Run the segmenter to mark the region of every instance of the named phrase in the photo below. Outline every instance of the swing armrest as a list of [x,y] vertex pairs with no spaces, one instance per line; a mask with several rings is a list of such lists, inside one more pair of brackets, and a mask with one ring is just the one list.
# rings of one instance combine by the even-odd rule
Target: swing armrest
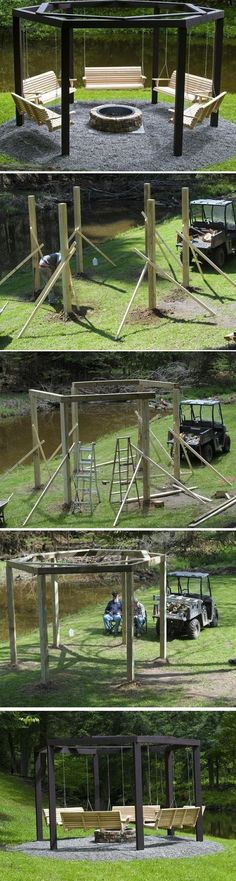
[[[77,82],[77,78],[75,78],[69,77],[69,82],[72,87],[73,87],[75,82]],[[58,78],[59,83],[61,83],[62,80],[60,76]]]
[[168,82],[169,84],[170,78],[171,77],[165,77],[167,78],[161,77],[152,77],[152,80],[158,83],[164,82]]

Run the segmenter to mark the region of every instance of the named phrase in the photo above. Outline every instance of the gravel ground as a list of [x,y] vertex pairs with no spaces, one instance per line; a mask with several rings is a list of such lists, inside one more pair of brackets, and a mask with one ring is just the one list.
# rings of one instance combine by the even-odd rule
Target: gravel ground
[[171,839],[151,836],[145,841],[145,851],[136,851],[135,844],[128,843],[116,845],[114,844],[95,844],[93,838],[68,839],[63,841],[58,841],[58,851],[50,851],[48,841],[40,842],[32,842],[25,844],[19,845],[13,849],[19,851],[31,856],[43,857],[43,856],[61,860],[92,861],[103,861],[107,862],[116,861],[127,861],[163,858],[178,858],[209,855],[210,854],[216,854],[224,850],[222,845],[212,841],[197,842],[193,839],[183,839],[175,837],[172,841]]
[[[16,128],[14,118],[0,127],[0,151],[30,167],[48,169],[111,171],[170,171],[196,170],[230,158],[236,154],[236,125],[220,117],[218,129],[211,128],[208,121],[192,130],[184,129],[183,157],[173,157],[173,125],[169,122],[170,116],[166,105],[160,104],[156,107],[145,102],[137,101],[128,104],[142,108],[143,112],[144,133],[137,137],[137,133],[131,134],[112,134],[96,132],[88,127],[89,109],[94,106],[98,106],[98,102],[75,102],[74,124],[71,128],[71,157],[61,157],[61,132],[49,133],[46,127],[39,127],[27,119],[23,128]],[[55,110],[60,111],[58,104]]]

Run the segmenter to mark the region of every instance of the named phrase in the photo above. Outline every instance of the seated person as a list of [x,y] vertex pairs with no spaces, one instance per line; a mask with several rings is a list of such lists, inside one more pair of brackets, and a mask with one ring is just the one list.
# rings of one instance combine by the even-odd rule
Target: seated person
[[137,638],[140,634],[141,634],[143,626],[144,622],[145,624],[146,613],[144,605],[138,600],[135,597],[134,602],[134,626]]
[[112,591],[112,599],[108,603],[105,609],[103,618],[105,631],[107,633],[112,633],[117,636],[122,616],[122,604],[116,591]]

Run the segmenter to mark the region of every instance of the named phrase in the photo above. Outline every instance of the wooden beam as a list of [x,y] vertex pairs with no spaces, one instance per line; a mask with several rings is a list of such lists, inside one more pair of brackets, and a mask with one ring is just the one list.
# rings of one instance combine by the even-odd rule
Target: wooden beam
[[147,203],[147,251],[149,260],[148,265],[148,283],[149,299],[148,301],[149,309],[156,309],[156,272],[153,266],[156,260],[156,255],[155,218],[155,199],[149,199]]
[[53,646],[57,649],[60,645],[60,634],[59,611],[59,589],[58,582],[56,579],[54,573],[51,576],[51,586],[52,608],[52,615],[53,637]]
[[84,240],[95,250],[108,262],[115,267],[116,265],[113,260],[109,257],[83,233],[82,234],[82,230],[78,227],[75,231],[75,233],[77,232],[80,237]]
[[38,610],[39,623],[40,643],[41,671],[41,683],[46,684],[48,680],[49,661],[48,650],[48,643],[47,620],[47,610],[46,587],[46,580],[45,575],[39,575],[37,581]]
[[137,475],[141,464],[142,459],[142,455],[141,454],[137,464],[124,497],[121,504],[117,515],[113,524],[113,528],[114,527],[116,526],[122,512],[124,506],[128,498],[129,493],[131,489]]
[[[19,333],[17,338],[20,339],[27,328],[35,316],[36,313],[45,300],[63,271],[66,264],[62,261],[57,267],[53,274],[46,284],[42,292],[39,296],[36,302],[31,314],[25,323],[25,324]],[[74,253],[75,249],[75,244],[73,244],[70,249],[66,262],[69,262]],[[45,396],[47,396],[47,392],[45,392]],[[44,394],[41,392],[41,396]]]
[[[188,450],[206,467],[208,467],[219,476],[222,481],[231,486],[233,485],[231,481],[227,478],[217,469],[212,464],[208,462],[192,447],[181,437],[181,442],[184,448],[185,446],[187,450]],[[174,430],[173,429],[173,434],[175,434]],[[180,440],[180,434],[179,436],[178,434],[179,438]]]
[[160,558],[160,656],[161,660],[166,660],[167,656],[167,624],[166,601],[166,557],[163,553]]
[[34,481],[34,485],[35,489],[39,489],[41,486],[41,474],[40,451],[37,443],[37,447],[35,447],[35,442],[34,429],[35,429],[38,435],[38,417],[37,398],[33,391],[29,391],[29,395],[31,412],[31,420],[32,438],[34,450],[33,455]]
[[[40,502],[47,492],[53,482],[56,478],[59,472],[64,465],[65,460],[68,454],[66,454],[51,477],[47,484],[44,488],[27,517],[23,523],[23,526],[27,525],[28,522],[31,518],[34,512],[38,506]],[[71,452],[73,448],[73,444],[71,448],[70,447],[70,452]]]
[[70,277],[70,269],[68,261],[69,254],[68,233],[67,208],[66,203],[59,203],[58,208],[59,229],[60,245],[61,258],[64,265],[62,272],[62,282],[63,302],[63,306],[65,315],[70,314],[72,307]]
[[127,642],[127,612],[126,579],[126,573],[124,570],[121,574],[121,584],[122,606],[122,642],[125,646]]
[[133,620],[134,616],[133,601],[133,573],[129,570],[126,574],[126,591],[127,613],[127,682],[133,682],[135,678],[134,671],[134,660],[133,641],[134,625]]
[[39,437],[38,432],[34,424],[32,424],[32,430],[36,440],[36,450],[38,446],[40,451],[44,462],[46,466],[47,471],[50,478],[50,470],[48,464],[47,458],[46,457]]
[[[39,445],[37,444],[27,453],[19,460],[9,469],[1,474],[0,475],[0,479],[5,477],[6,475],[11,473],[18,467],[37,450]],[[45,442],[43,439],[41,442],[41,447]]]
[[[152,460],[149,455],[149,462],[166,475],[167,475],[169,479],[173,480],[174,484],[182,488],[182,491],[194,498],[201,501],[210,503],[211,499],[210,499],[194,492],[183,483],[170,475],[166,468]],[[132,448],[141,455],[145,459],[145,454],[132,442]]]
[[144,185],[144,210],[145,228],[144,226],[145,232],[145,250],[146,256],[148,253],[148,235],[147,218],[148,202],[151,198],[151,185],[149,182],[145,182]]
[[69,435],[69,412],[67,403],[61,403],[60,406],[61,439],[62,441],[62,452],[64,459],[63,473],[64,483],[64,503],[69,506],[71,503],[72,496],[71,491],[71,473],[69,451],[70,446]]
[[6,562],[6,579],[7,601],[8,627],[9,634],[10,654],[10,658],[11,666],[16,666],[17,662],[16,628],[15,612],[14,593],[14,578],[12,568]]
[[173,390],[173,426],[175,434],[174,439],[173,458],[174,472],[174,476],[178,481],[180,478],[180,445],[179,441],[180,425],[180,391],[178,387]]
[[144,278],[148,264],[146,263],[142,270],[137,283],[131,297],[119,327],[117,332],[116,334],[115,341],[119,338],[121,330],[124,324],[131,307],[138,290]]
[[37,246],[37,248],[34,248],[34,250],[30,252],[30,254],[25,258],[13,269],[5,276],[0,280],[0,286],[2,285],[20,269],[32,258],[34,254],[38,253],[41,247],[42,249],[43,245],[43,242],[42,244]]
[[140,414],[142,422],[141,429],[141,436],[142,440],[141,447],[144,457],[142,464],[143,488],[143,506],[145,507],[149,505],[150,501],[150,473],[149,450],[149,410],[148,401],[141,401],[141,407]]
[[[30,233],[31,251],[35,250],[35,243],[37,246],[38,240],[37,225],[36,208],[35,195],[28,195],[28,205],[29,221]],[[40,286],[40,280],[39,257],[39,251],[35,252],[32,257],[33,288],[34,292],[39,290]]]
[[[204,260],[219,274],[225,278],[227,282],[233,286],[235,289],[236,287],[236,282],[219,267],[206,255],[204,251],[200,251],[198,247],[192,242],[191,243],[191,249],[195,257],[195,253],[197,254]],[[185,234],[181,233],[180,234],[184,241],[184,235]]]
[[184,287],[188,288],[190,283],[189,274],[189,187],[182,187],[182,222],[184,238],[183,242],[182,253],[182,278]]
[[[217,313],[203,301],[195,294],[191,291],[186,288],[175,279],[175,285],[185,293],[192,299],[195,301],[203,308],[215,317]],[[168,279],[173,284],[173,276],[171,276],[161,267],[155,265],[155,270],[157,274],[161,277]],[[134,248],[135,252],[139,254],[142,258],[142,259],[146,260],[146,256],[138,249]]]
[[79,186],[74,186],[73,189],[74,215],[75,240],[76,246],[76,250],[75,254],[76,258],[76,274],[78,275],[83,273],[84,266],[83,265],[83,241],[81,236],[79,235],[78,230],[81,230],[82,226],[81,219],[81,194]]

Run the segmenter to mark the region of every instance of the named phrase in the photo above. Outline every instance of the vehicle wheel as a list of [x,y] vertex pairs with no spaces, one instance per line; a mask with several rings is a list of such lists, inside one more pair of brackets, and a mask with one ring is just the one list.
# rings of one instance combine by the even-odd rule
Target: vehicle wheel
[[224,453],[228,453],[230,451],[231,443],[230,437],[227,433],[225,436],[223,449],[222,452]]
[[217,608],[215,608],[214,611],[212,621],[210,625],[213,628],[218,627],[219,623],[219,617]]
[[158,618],[156,621],[156,635],[159,640],[160,634],[160,621]]
[[199,618],[193,618],[192,620],[188,622],[187,628],[187,632],[190,639],[196,639],[199,637],[201,630],[200,623],[198,619]]
[[205,460],[209,463],[211,463],[213,458],[213,449],[211,444],[210,443],[204,445],[201,450],[201,454]]
[[215,264],[220,268],[222,269],[225,263],[226,257],[226,255],[225,250],[223,246],[219,246],[213,253],[212,259]]

